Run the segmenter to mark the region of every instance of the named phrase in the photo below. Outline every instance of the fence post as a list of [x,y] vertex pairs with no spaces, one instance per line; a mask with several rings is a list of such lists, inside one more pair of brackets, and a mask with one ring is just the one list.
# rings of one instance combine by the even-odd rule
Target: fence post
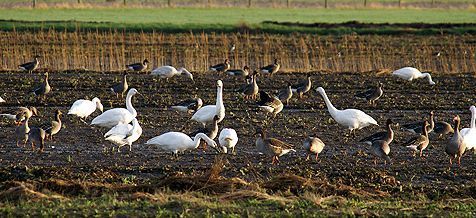
[[252,1],[250,0],[248,0],[248,7],[249,9],[252,5]]
[[367,0],[364,0],[364,7],[368,6],[367,5]]
[[210,7],[211,5],[211,0],[207,0],[207,7]]
[[403,0],[399,0],[398,2],[398,6],[400,9],[402,1]]
[[290,8],[290,1],[292,0],[287,0],[287,8]]
[[81,0],[77,0],[77,3],[80,4],[81,4]]
[[32,7],[35,8],[36,6],[36,0],[32,0]]
[[328,0],[325,0],[325,7],[327,10],[328,6]]
[[168,0],[168,7],[172,7],[172,3],[171,0]]
[[123,0],[123,4],[125,7],[126,3],[126,0]]

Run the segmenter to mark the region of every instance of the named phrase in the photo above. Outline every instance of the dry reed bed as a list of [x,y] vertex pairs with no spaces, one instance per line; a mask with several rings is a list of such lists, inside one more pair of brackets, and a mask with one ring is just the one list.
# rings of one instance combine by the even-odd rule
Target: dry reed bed
[[[183,66],[193,71],[204,71],[211,65],[220,62],[225,58],[231,59],[232,67],[237,68],[248,65],[254,68],[270,63],[275,58],[280,58],[284,71],[320,71],[343,72],[362,72],[380,69],[393,69],[409,65],[430,71],[447,73],[476,72],[476,35],[450,36],[415,36],[411,35],[395,36],[368,36],[347,35],[338,37],[334,36],[322,36],[306,34],[281,35],[261,34],[207,34],[203,33],[177,34],[147,33],[130,33],[118,31],[102,32],[64,32],[52,30],[36,32],[0,32],[0,69],[15,69],[18,64],[31,60],[36,53],[44,57],[41,67],[53,70],[82,69],[101,71],[119,71],[124,69],[124,65],[147,58],[156,66],[166,65]],[[236,51],[230,52],[231,44],[236,44]]]

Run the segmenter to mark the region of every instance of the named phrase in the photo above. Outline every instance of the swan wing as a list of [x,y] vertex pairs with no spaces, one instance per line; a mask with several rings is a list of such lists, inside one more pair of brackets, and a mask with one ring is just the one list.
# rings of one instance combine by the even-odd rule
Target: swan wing
[[193,142],[191,138],[185,134],[180,132],[168,132],[150,139],[145,143],[148,145],[156,145],[160,147],[160,148],[164,150],[173,151],[184,150],[188,148],[192,143]]
[[161,66],[163,67],[159,67],[153,70],[152,69],[151,75],[157,75],[161,77],[162,78],[169,78],[173,76],[174,76],[175,72],[177,72],[177,71],[174,67],[170,66]]
[[111,135],[118,135],[116,134],[126,135],[131,131],[133,127],[129,124],[119,123],[108,131],[108,132],[104,134],[104,137],[107,137]]
[[463,141],[466,145],[466,149],[469,150],[475,148],[476,148],[476,128],[465,128],[461,130],[460,133],[463,139]]
[[216,114],[217,110],[216,107],[216,105],[208,105],[201,108],[197,111],[194,114],[191,119],[200,122],[206,122],[211,121]]
[[71,107],[68,112],[68,114],[76,115],[80,117],[86,117],[93,113],[96,109],[96,104],[91,101],[87,100],[80,99],[80,100],[75,101]]
[[127,109],[123,108],[116,108],[106,111],[92,120],[91,125],[96,125],[106,127],[112,127],[120,123],[129,123],[135,118]]

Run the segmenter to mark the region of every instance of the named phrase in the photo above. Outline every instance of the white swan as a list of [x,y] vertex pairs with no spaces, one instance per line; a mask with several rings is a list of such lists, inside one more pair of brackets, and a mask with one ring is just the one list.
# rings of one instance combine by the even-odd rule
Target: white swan
[[0,96],[0,103],[2,103],[7,102],[2,98]]
[[348,128],[350,131],[350,133],[355,135],[355,130],[358,130],[373,124],[374,125],[378,125],[376,121],[373,118],[362,111],[357,109],[351,109],[339,110],[334,107],[326,95],[325,91],[322,87],[318,87],[317,90],[321,95],[324,99],[328,110],[334,120],[341,125]]
[[162,66],[152,70],[151,75],[155,75],[160,77],[161,79],[165,78],[168,82],[168,79],[174,76],[183,74],[188,78],[193,81],[193,76],[187,69],[183,68],[181,68],[178,70],[175,68],[171,66]]
[[220,132],[219,139],[219,143],[224,153],[228,153],[228,149],[231,149],[233,154],[237,154],[235,152],[235,145],[236,145],[238,141],[238,137],[237,134],[235,130],[230,128],[225,128]]
[[82,99],[75,101],[69,110],[68,114],[75,115],[82,119],[85,119],[97,109],[99,109],[102,114],[103,110],[103,106],[100,100],[96,97],[91,100],[86,100]]
[[111,127],[115,126],[120,123],[130,123],[137,115],[137,111],[133,108],[131,100],[133,95],[140,93],[134,88],[133,88],[128,91],[128,93],[126,97],[126,108],[128,109],[122,108],[114,108],[106,111],[92,120],[91,125],[95,125],[108,128],[113,128]]
[[133,125],[120,123],[114,127],[104,135],[105,139],[106,140],[118,146],[118,151],[119,153],[122,146],[129,145],[129,151],[133,150],[132,149],[132,143],[138,140],[140,137],[142,133],[142,129],[138,122],[136,118],[135,117],[132,121]]
[[392,73],[393,75],[405,80],[410,81],[411,81],[414,79],[424,78],[428,78],[428,81],[430,85],[435,85],[435,83],[432,79],[430,74],[428,73],[423,73],[418,70],[418,69],[411,67],[405,67],[395,71]]
[[216,105],[208,105],[201,108],[192,116],[191,120],[194,120],[201,123],[205,127],[207,123],[212,123],[213,121],[214,116],[217,115],[218,117],[218,123],[222,121],[224,119],[225,115],[225,109],[222,96],[223,94],[223,84],[221,80],[217,80],[217,92]]
[[476,126],[475,122],[476,116],[476,108],[475,106],[471,106],[470,108],[471,114],[471,123],[470,128],[463,128],[460,132],[461,135],[463,139],[463,143],[467,144],[466,145],[466,150],[469,150],[474,149],[475,154],[476,152]]
[[146,143],[146,145],[155,145],[159,146],[163,150],[172,152],[176,155],[179,151],[182,152],[186,150],[196,149],[199,145],[201,139],[206,140],[207,144],[215,148],[218,147],[216,143],[203,133],[198,133],[193,139],[187,135],[181,132],[168,132],[150,139]]

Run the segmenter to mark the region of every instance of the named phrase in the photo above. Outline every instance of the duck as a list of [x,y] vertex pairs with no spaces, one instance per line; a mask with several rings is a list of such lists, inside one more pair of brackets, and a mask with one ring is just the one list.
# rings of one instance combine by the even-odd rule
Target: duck
[[28,140],[31,144],[32,149],[34,150],[37,145],[39,144],[40,146],[38,153],[42,153],[44,150],[44,143],[46,136],[46,131],[41,128],[37,127],[32,127],[28,133]]
[[349,129],[351,135],[355,136],[355,130],[359,130],[368,126],[373,125],[378,125],[377,121],[362,111],[357,109],[351,109],[339,110],[334,107],[327,96],[326,92],[322,87],[318,87],[316,91],[321,94],[326,104],[328,110],[331,116],[336,122],[345,127]]
[[230,69],[225,72],[227,75],[234,76],[244,76],[244,77],[249,75],[249,72],[250,68],[246,65],[242,68],[244,69]]
[[193,113],[202,107],[203,103],[202,99],[197,97],[196,98],[188,99],[181,102],[173,106],[171,106],[171,109],[177,111],[182,112],[186,112],[190,114]]
[[405,143],[402,145],[413,150],[414,151],[413,156],[415,156],[415,152],[418,152],[419,150],[419,156],[423,158],[423,150],[427,148],[429,144],[429,140],[427,128],[428,128],[430,124],[425,120],[422,125],[423,132],[421,133],[423,134],[413,137]]
[[43,83],[33,89],[32,92],[35,96],[39,96],[41,100],[42,97],[43,98],[45,99],[47,94],[51,91],[51,86],[49,85],[48,78],[48,72],[45,72],[44,77],[44,79]]
[[78,117],[82,120],[86,119],[88,117],[94,112],[98,109],[102,114],[103,110],[103,106],[99,98],[96,97],[91,100],[87,100],[83,99],[76,100],[70,108],[67,114],[70,115],[74,115]]
[[222,96],[223,94],[223,83],[220,79],[217,82],[217,91],[216,104],[214,105],[209,105],[201,107],[201,108],[194,113],[191,119],[200,123],[205,127],[207,123],[209,123],[213,122],[213,119],[216,114],[218,117],[218,123],[222,121],[224,119],[225,115],[225,109]]
[[235,148],[235,147],[238,142],[238,138],[237,134],[235,130],[230,128],[223,128],[220,133],[219,135],[219,139],[218,140],[220,145],[223,152],[223,153],[227,154],[228,153],[228,149],[231,149],[231,153],[235,155],[236,155]]
[[119,94],[121,94],[121,98],[123,98],[123,94],[128,91],[129,86],[127,82],[127,73],[124,73],[123,75],[123,79],[121,83],[114,84],[114,85],[110,87],[110,90],[114,93],[116,94],[116,98],[120,97],[119,96]]
[[126,68],[133,71],[137,71],[139,72],[147,69],[149,61],[146,59],[144,59],[142,63],[137,63],[126,65]]
[[394,124],[392,120],[391,119],[387,119],[386,124],[386,129],[387,131],[378,132],[364,138],[359,141],[360,142],[370,145],[372,145],[374,141],[380,140],[384,140],[388,142],[389,145],[393,140],[394,136],[394,132],[392,129],[392,124]]
[[42,56],[36,55],[33,61],[29,62],[19,65],[18,64],[19,69],[24,70],[22,71],[27,71],[31,74],[34,70],[38,68],[39,64],[39,59]]
[[308,137],[304,140],[303,145],[303,147],[308,154],[307,155],[306,161],[308,161],[310,157],[310,155],[315,155],[315,159],[316,161],[318,160],[318,156],[322,151],[324,149],[325,145],[322,140],[317,137]]
[[307,93],[311,88],[312,84],[311,81],[311,77],[312,76],[308,75],[305,81],[296,85],[292,86],[292,92],[298,95],[300,99],[302,98],[303,94]]
[[48,139],[48,137],[51,141],[53,139],[53,135],[57,134],[61,129],[62,127],[61,117],[62,113],[60,110],[56,110],[55,112],[54,119],[50,123],[42,125],[41,129],[45,130],[46,134],[46,139]]
[[38,112],[36,108],[37,107],[18,107],[12,111],[5,113],[0,114],[0,116],[3,116],[11,120],[15,120],[15,123],[18,124],[24,120],[27,119],[31,118],[33,116],[38,116]]
[[272,96],[267,93],[264,91],[260,91],[260,100],[258,103],[258,107],[262,110],[268,113],[272,113],[274,118],[275,116],[283,110],[284,105],[283,104],[276,96]]
[[466,146],[466,151],[473,149],[473,153],[475,153],[476,155],[476,126],[475,122],[476,116],[476,108],[475,106],[471,106],[470,108],[471,114],[471,121],[470,128],[465,128],[461,129],[460,134],[463,139],[463,142]]
[[246,84],[243,88],[242,93],[243,94],[245,99],[256,99],[257,95],[259,91],[259,87],[258,87],[256,78],[256,74],[252,74],[251,77],[251,83]]
[[272,75],[278,72],[280,68],[280,65],[278,59],[274,59],[274,62],[271,64],[260,68],[260,72],[264,74],[268,74]]
[[[415,122],[413,123],[403,124],[401,128],[406,131],[416,134],[422,134],[423,130],[423,128],[421,122]],[[432,132],[435,126],[434,117],[434,112],[432,111],[430,111],[429,116],[429,124],[430,124],[427,130],[428,133]]]
[[392,75],[405,80],[410,81],[421,78],[427,78],[430,85],[435,85],[435,83],[432,79],[431,75],[428,73],[423,73],[419,71],[419,70],[413,67],[406,67],[393,71]]
[[445,151],[450,157],[449,162],[451,167],[453,159],[458,158],[458,165],[461,166],[461,158],[463,155],[466,149],[466,145],[464,142],[464,140],[459,131],[460,122],[460,118],[457,114],[457,116],[455,116],[453,120],[454,122],[454,128],[455,130],[453,136],[448,142],[446,146]]
[[291,84],[288,83],[287,87],[284,89],[280,90],[278,94],[278,98],[279,98],[281,102],[285,102],[286,105],[288,105],[289,100],[292,98],[293,94],[292,88]]
[[156,145],[163,150],[171,152],[176,156],[179,154],[177,153],[198,148],[201,140],[203,140],[214,148],[218,147],[217,146],[216,142],[210,139],[207,135],[203,133],[199,133],[192,138],[186,134],[181,132],[168,132],[150,139],[146,143],[146,145]]
[[106,140],[114,144],[118,147],[117,151],[120,152],[120,148],[126,145],[129,145],[129,151],[132,151],[132,143],[138,140],[142,134],[142,129],[136,117],[132,120],[132,124],[133,125],[120,123],[112,128],[104,135],[105,140]]
[[369,89],[364,92],[362,92],[358,93],[354,96],[358,98],[366,99],[369,103],[371,105],[375,104],[375,101],[379,99],[383,94],[383,92],[382,88],[383,84],[380,82],[378,82],[376,87],[374,88]]
[[[216,114],[213,119],[212,125],[208,127],[202,128],[190,134],[189,135],[193,136],[198,134],[199,133],[203,133],[207,135],[211,140],[213,140],[217,137],[219,129],[218,126],[218,120],[219,118]],[[204,143],[203,148],[203,150],[206,150],[206,147]]]
[[184,75],[193,82],[194,81],[193,74],[189,72],[186,68],[179,68],[178,70],[175,68],[171,66],[162,66],[152,70],[151,75],[158,76],[159,76],[160,79],[164,79],[165,78],[168,83],[168,79],[173,77],[177,75]]
[[21,141],[25,146],[28,140],[28,134],[30,131],[29,125],[28,124],[29,118],[24,119],[26,120],[21,121],[20,125],[17,126],[15,130],[16,141],[16,145],[19,147]]
[[230,66],[229,61],[228,59],[225,59],[224,62],[216,65],[210,66],[209,70],[211,71],[218,72],[226,72],[229,68],[230,70]]
[[284,155],[292,151],[292,152],[296,152],[293,145],[284,142],[275,138],[269,138],[266,136],[266,132],[262,129],[257,129],[255,135],[258,135],[257,140],[256,138],[255,144],[257,147],[258,151],[268,156],[272,156],[272,165],[277,164],[281,161],[279,161],[279,157]]
[[132,98],[135,94],[139,94],[139,93],[135,88],[131,88],[128,92],[127,96],[126,97],[126,108],[114,108],[106,111],[92,120],[90,125],[96,125],[101,127],[110,128],[114,127],[115,126],[120,123],[130,123],[137,115],[137,111],[133,108],[132,103]]

